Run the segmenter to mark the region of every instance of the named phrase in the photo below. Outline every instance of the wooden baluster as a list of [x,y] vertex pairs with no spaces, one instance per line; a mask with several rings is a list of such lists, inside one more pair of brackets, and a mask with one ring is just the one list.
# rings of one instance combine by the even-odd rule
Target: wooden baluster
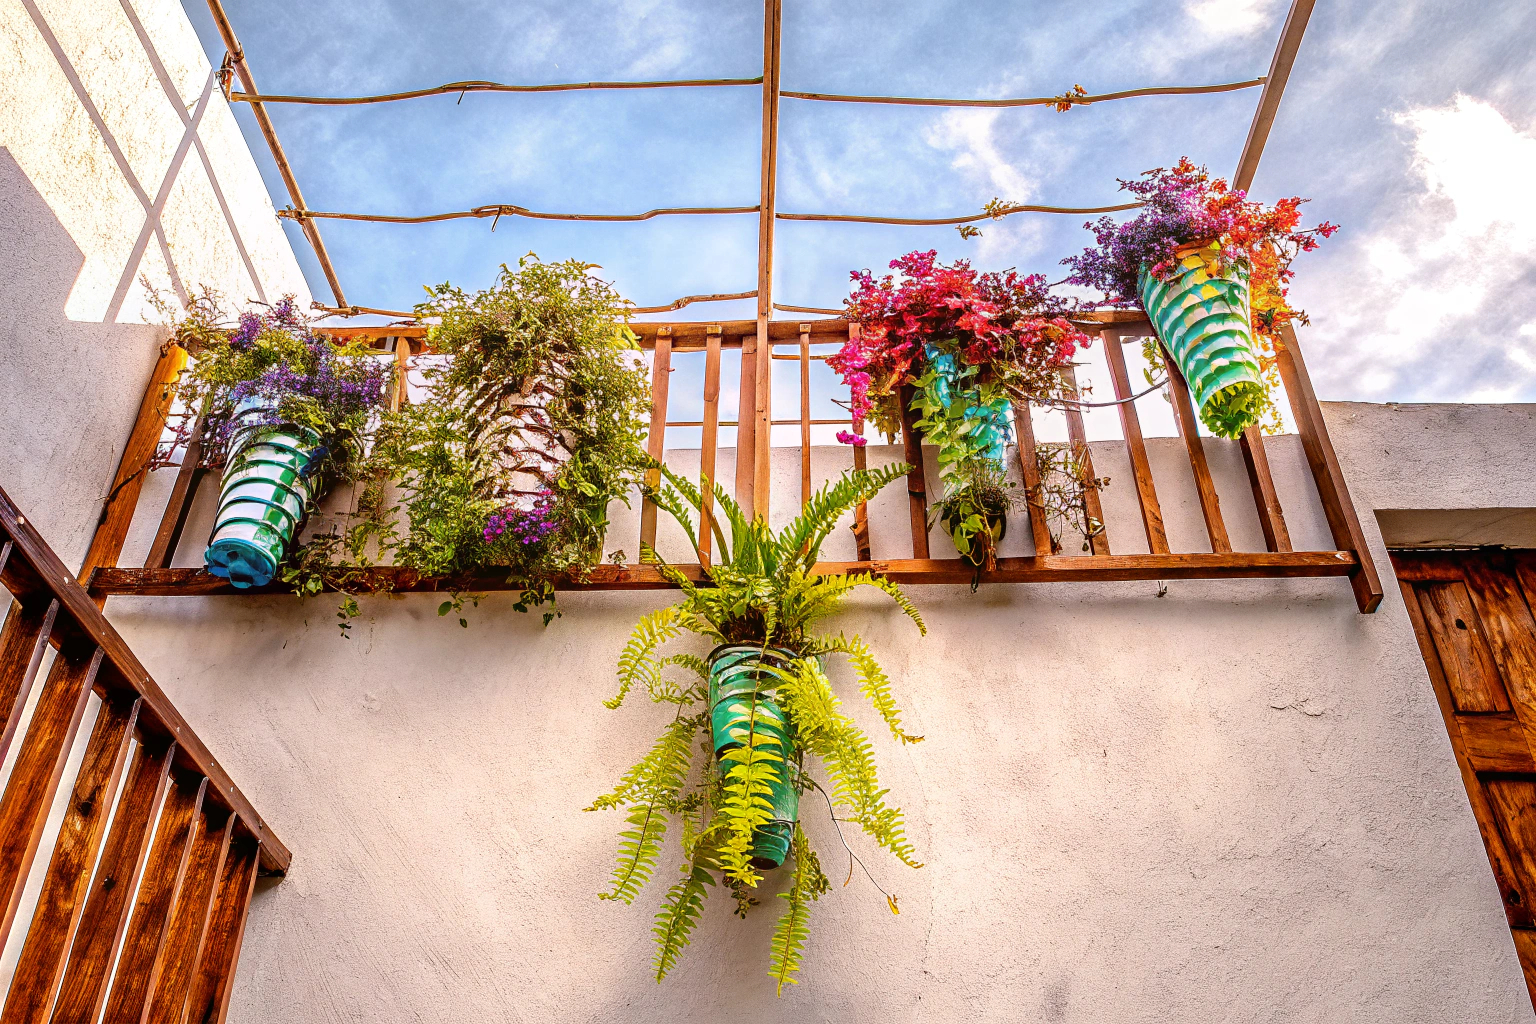
[[145,867],[107,1001],[103,1024],[143,1024],[150,994],[154,989],[160,969],[172,912],[185,878],[195,828],[202,819],[201,810],[207,787],[207,778],[194,773],[176,771],[164,802],[149,859]]
[[1013,403],[1013,413],[1017,453],[1026,494],[1028,515],[1036,556],[1055,554],[1056,545],[1050,533],[1041,496],[1041,480],[1036,452],[1037,444],[1033,429],[1031,409],[1026,403]]
[[772,389],[772,352],[771,329],[765,315],[758,318],[759,336],[756,354],[755,396],[754,471],[752,515],[756,518],[768,519],[771,506]]
[[[167,343],[156,365],[103,506],[92,542],[77,577],[81,584],[88,587],[91,573],[97,567],[116,565],[128,533],[145,477],[167,420],[181,372],[189,358],[186,350],[173,343]],[[105,597],[96,597],[98,606],[104,603]]]
[[909,513],[914,559],[930,558],[927,522],[927,498],[926,479],[921,440],[915,426],[916,416],[910,407],[914,392],[913,385],[902,385],[898,392],[904,453],[904,459],[911,468],[908,474]]
[[6,900],[4,915],[0,922],[0,946],[8,939],[48,814],[104,654],[96,646],[68,644],[59,650],[44,685],[0,803],[0,892]]
[[1363,613],[1375,611],[1383,596],[1383,590],[1334,451],[1292,327],[1285,325],[1276,346],[1279,368],[1292,405],[1293,413],[1335,545],[1338,549],[1353,551],[1358,564],[1349,577],[1359,610]]
[[250,902],[259,868],[258,846],[254,839],[247,837],[232,842],[215,899],[203,953],[191,988],[186,1017],[187,1024],[223,1024],[228,1008],[229,997],[242,943]]
[[1139,505],[1150,552],[1154,554],[1165,554],[1169,552],[1166,534],[1138,416],[1133,402],[1129,401],[1132,394],[1122,346],[1122,333],[1116,328],[1105,328],[1101,333],[1126,443]]
[[409,362],[413,352],[410,338],[399,336],[395,340],[395,387],[391,396],[390,405],[391,411],[396,411],[409,402],[408,384]]
[[112,960],[128,922],[129,901],[136,891],[148,851],[156,813],[170,783],[170,770],[176,749],[175,743],[146,741],[136,748],[104,851],[81,916],[52,1018],[60,1024],[98,1019],[105,1000]]
[[5,714],[3,728],[0,732],[0,761],[4,758],[19,726],[26,703],[52,632],[59,606],[58,600],[34,598],[25,603],[13,601],[10,611],[0,632],[0,711]]
[[[867,502],[861,502],[855,507],[853,531],[855,536],[857,558],[861,561],[871,561],[870,527]],[[867,470],[867,453],[865,447],[856,444],[853,448],[852,462],[855,470]],[[863,418],[853,414],[851,422],[852,433],[863,437],[865,426]],[[850,340],[857,340],[861,334],[861,324],[851,322],[848,326],[848,335]]]
[[194,836],[183,881],[172,914],[155,986],[152,990],[146,1024],[181,1024],[206,938],[216,893],[237,817],[227,811],[211,807],[205,800]]
[[205,417],[199,417],[193,427],[165,510],[145,564],[146,568],[170,568],[181,537],[199,484],[206,471],[199,466],[203,455],[202,437],[206,424]]
[[71,794],[0,1020],[8,1024],[41,1024],[46,1021],[65,968],[65,957],[83,908],[98,847],[109,816],[142,701],[138,696],[118,690],[103,700]]
[[[1080,456],[1080,461],[1084,475],[1091,480],[1095,477],[1081,409],[1076,404],[1069,404],[1064,408],[1069,437],[1073,452]],[[1111,553],[1103,518],[1101,502],[1097,487],[1091,484],[1084,488],[1083,501],[1086,515],[1100,525],[1100,529],[1088,541],[1092,555],[1107,555]],[[1067,366],[1060,371],[1075,398],[1079,398],[1074,366]]]
[[713,510],[718,442],[721,348],[722,328],[718,325],[708,325],[707,329],[705,372],[703,395],[704,404],[701,444],[701,495],[703,499],[699,528],[699,547],[703,560],[707,565],[712,549],[714,514]]
[[745,514],[750,515],[754,507],[754,494],[757,424],[756,420],[757,340],[755,334],[742,337],[740,372],[739,405],[737,426],[735,500]]
[[1233,549],[1220,511],[1220,500],[1207,461],[1188,385],[1173,359],[1164,350],[1164,361],[1169,381],[1168,386],[1175,414],[1176,423],[1187,450],[1212,551],[1216,553],[1228,553]]
[[1240,444],[1249,478],[1261,529],[1265,538],[1267,550],[1274,552],[1290,552],[1292,546],[1282,509],[1271,473],[1262,433],[1257,426],[1250,426],[1241,435]]
[[[659,464],[664,458],[669,384],[671,369],[672,327],[664,326],[658,330],[653,355],[652,382],[652,405],[647,447],[648,456]],[[643,499],[641,514],[641,560],[646,560],[645,549],[656,544],[658,508],[648,497]],[[657,467],[646,471],[645,482],[648,488],[659,487],[662,474]]]
[[802,504],[808,501],[812,493],[811,456],[810,375],[810,343],[809,338],[810,324],[804,322],[800,325],[799,346],[800,393],[801,491]]

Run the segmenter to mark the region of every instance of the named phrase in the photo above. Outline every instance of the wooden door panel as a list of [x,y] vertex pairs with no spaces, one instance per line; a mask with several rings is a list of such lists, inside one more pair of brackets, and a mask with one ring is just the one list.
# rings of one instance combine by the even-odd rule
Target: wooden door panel
[[1418,599],[1439,655],[1456,711],[1462,714],[1510,711],[1512,706],[1465,583],[1422,583],[1418,588]]
[[1493,658],[1511,699],[1527,730],[1536,733],[1536,624],[1514,573],[1494,565],[1489,555],[1468,556],[1462,566],[1469,594],[1483,626]]
[[1525,905],[1529,906],[1531,894],[1536,894],[1536,777],[1501,776],[1482,780],[1497,827],[1504,842]]
[[1456,717],[1456,724],[1465,746],[1466,756],[1477,773],[1536,773],[1536,759],[1532,756],[1525,731],[1517,717],[1512,714],[1495,715],[1468,715]]

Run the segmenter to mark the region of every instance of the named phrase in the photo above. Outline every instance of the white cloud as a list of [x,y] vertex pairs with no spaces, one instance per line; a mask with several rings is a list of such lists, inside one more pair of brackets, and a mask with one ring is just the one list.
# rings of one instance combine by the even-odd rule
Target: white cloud
[[1229,38],[1251,35],[1267,25],[1270,20],[1271,9],[1277,6],[1276,0],[1186,0],[1185,7],[1186,13],[1211,35],[1220,38]]
[[[1442,374],[1474,370],[1480,358],[1502,358],[1507,376],[1494,385],[1473,381],[1478,399],[1508,398],[1536,386],[1536,346],[1523,341],[1511,347],[1508,330],[1471,330],[1471,324],[1494,326],[1510,312],[1498,307],[1520,287],[1536,262],[1536,196],[1528,186],[1536,175],[1536,135],[1512,124],[1487,102],[1459,94],[1448,105],[1413,109],[1393,119],[1413,136],[1411,169],[1417,187],[1394,207],[1387,227],[1347,244],[1330,262],[1334,273],[1318,278],[1302,267],[1308,293],[1324,300],[1311,303],[1313,315],[1324,314],[1335,375],[1352,380],[1352,390],[1372,397],[1397,398],[1426,381],[1406,378],[1401,367],[1442,347],[1456,347],[1455,359],[1434,359]],[[1536,325],[1526,325],[1521,336],[1536,336]]]
[[938,149],[956,151],[949,165],[966,179],[983,185],[1005,201],[1024,202],[1030,191],[1030,183],[1014,164],[1005,158],[999,148],[994,131],[1000,111],[984,109],[962,109],[947,112],[926,130],[926,142]]

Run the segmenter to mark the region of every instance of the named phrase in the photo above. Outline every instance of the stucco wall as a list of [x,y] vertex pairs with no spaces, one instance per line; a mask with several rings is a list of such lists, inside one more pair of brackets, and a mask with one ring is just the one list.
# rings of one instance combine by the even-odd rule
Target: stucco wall
[[[930,628],[926,640],[880,600],[860,600],[838,623],[875,643],[922,744],[899,748],[859,709],[926,868],[913,873],[851,839],[882,883],[902,898],[899,918],[861,876],[818,904],[803,985],[776,1002],[764,972],[774,909],[741,923],[717,896],[684,963],[661,988],[649,978],[650,919],[676,852],[635,907],[598,902],[620,821],[580,810],[645,749],[665,712],[646,705],[606,712],[616,654],[636,617],[667,599],[657,594],[562,595],[565,617],[546,630],[493,595],[462,629],[437,616],[431,596],[368,600],[351,640],[340,639],[328,604],[278,598],[112,599],[108,612],[296,855],[288,880],[263,886],[250,922],[232,1020],[335,1020],[754,1020],[1339,1021],[1531,1020],[1531,1009],[1483,850],[1370,509],[1536,505],[1528,464],[1533,408],[1327,406],[1327,414],[1389,590],[1380,612],[1358,615],[1345,581],[1172,582],[1163,597],[1154,583],[911,588]],[[1179,443],[1150,442],[1174,547],[1200,548],[1201,525]],[[1273,444],[1276,471],[1297,546],[1328,547],[1297,444],[1289,437]],[[1207,442],[1238,547],[1261,547],[1239,455],[1227,443]],[[1117,551],[1143,550],[1128,470],[1111,444],[1095,452],[1111,478],[1106,514]],[[902,555],[905,497],[897,486],[874,509],[876,555]],[[804,821],[839,883],[847,871],[824,811],[808,803]],[[203,503],[179,561],[193,564],[210,509]],[[795,494],[795,455],[780,453],[776,493]],[[817,449],[818,475],[837,471],[847,451]],[[634,518],[621,516],[611,545],[633,549]]]
[[170,0],[0,0],[0,310],[0,390],[6,395],[0,481],[42,528],[68,565],[80,563],[165,332],[149,299],[153,289],[173,303],[208,286],[232,303],[272,300],[292,292],[307,306],[310,296],[260,176],[180,3]]

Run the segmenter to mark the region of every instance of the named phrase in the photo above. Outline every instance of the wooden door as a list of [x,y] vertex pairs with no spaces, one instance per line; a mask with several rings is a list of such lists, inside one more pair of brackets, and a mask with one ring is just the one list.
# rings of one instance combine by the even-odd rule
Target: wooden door
[[1536,756],[1536,616],[1536,551],[1420,552],[1396,551],[1393,562],[1493,870],[1533,1002],[1536,998]]

